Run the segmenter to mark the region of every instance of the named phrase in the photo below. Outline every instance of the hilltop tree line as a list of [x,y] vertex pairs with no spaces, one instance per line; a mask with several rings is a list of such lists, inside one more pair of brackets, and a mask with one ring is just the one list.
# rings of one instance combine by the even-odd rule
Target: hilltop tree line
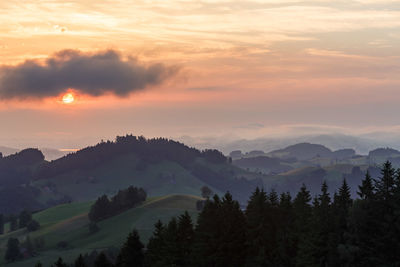
[[107,195],[104,195],[98,198],[95,203],[91,207],[88,216],[91,222],[97,222],[116,215],[124,211],[134,207],[140,204],[146,200],[147,194],[142,188],[138,188],[131,186],[128,188],[120,191],[110,199],[109,199]]
[[[111,257],[105,252],[98,254],[96,258],[89,262],[87,256],[80,255],[72,266],[184,266],[214,267],[233,266],[384,266],[400,266],[400,256],[400,171],[394,169],[387,161],[382,168],[380,178],[375,180],[367,173],[358,189],[358,199],[352,200],[350,193],[350,189],[345,179],[337,192],[330,196],[326,183],[322,184],[320,193],[313,198],[304,184],[293,199],[289,193],[277,194],[274,190],[268,193],[258,188],[254,191],[245,210],[241,210],[238,202],[232,199],[231,193],[227,193],[221,198],[216,195],[211,199],[207,199],[195,223],[187,212],[177,218],[173,218],[166,224],[158,221],[146,248],[141,241],[136,229],[129,235],[116,257]],[[54,266],[68,266],[60,258]]]
[[168,160],[176,162],[183,166],[187,166],[195,161],[195,159],[200,157],[205,159],[210,162],[217,164],[227,162],[227,158],[222,153],[217,150],[210,150],[200,151],[194,148],[189,147],[181,143],[169,139],[163,138],[146,139],[142,136],[125,135],[127,136],[117,136],[115,141],[103,141],[94,146],[88,147],[48,163],[42,165],[34,175],[38,178],[50,178],[73,169],[91,169],[117,156],[129,153],[135,153],[139,158],[148,163],[157,163],[163,160]]

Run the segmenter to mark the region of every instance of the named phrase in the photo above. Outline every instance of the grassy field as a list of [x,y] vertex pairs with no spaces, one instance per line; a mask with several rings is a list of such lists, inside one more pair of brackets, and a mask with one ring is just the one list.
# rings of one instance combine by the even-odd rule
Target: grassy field
[[[168,221],[174,216],[178,216],[186,210],[194,217],[197,217],[196,205],[196,201],[202,198],[190,195],[169,195],[164,197],[150,198],[140,206],[98,223],[100,230],[94,234],[90,234],[88,227],[89,222],[87,215],[89,209],[92,202],[86,202],[66,204],[55,207],[35,214],[34,218],[40,222],[41,226],[40,230],[30,234],[31,241],[38,237],[43,237],[45,241],[45,246],[39,256],[26,260],[8,264],[6,266],[16,267],[23,266],[34,266],[36,262],[40,260],[47,267],[56,260],[58,256],[62,256],[66,261],[72,261],[81,253],[89,252],[95,249],[100,250],[109,247],[119,247],[124,241],[130,231],[135,228],[139,231],[142,241],[146,243],[152,233],[154,223],[159,219],[164,222]],[[0,243],[1,255],[0,266],[5,264],[3,260],[6,243],[9,237],[18,237],[21,241],[25,240],[27,233],[24,229],[0,236]],[[65,241],[69,246],[65,249],[57,249],[57,245],[60,241]]]

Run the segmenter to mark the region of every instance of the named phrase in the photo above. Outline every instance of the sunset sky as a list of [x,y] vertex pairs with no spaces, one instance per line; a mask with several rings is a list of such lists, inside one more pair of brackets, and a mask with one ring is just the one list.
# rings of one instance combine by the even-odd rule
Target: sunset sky
[[[126,133],[149,136],[179,137],[184,135],[197,136],[220,136],[249,138],[323,132],[338,132],[346,134],[359,134],[381,130],[400,132],[400,1],[392,0],[316,0],[304,1],[290,0],[214,1],[166,0],[104,1],[9,0],[0,2],[0,145],[16,147],[43,146],[58,148],[75,148]],[[76,100],[68,104],[61,101],[66,93],[71,93]]]

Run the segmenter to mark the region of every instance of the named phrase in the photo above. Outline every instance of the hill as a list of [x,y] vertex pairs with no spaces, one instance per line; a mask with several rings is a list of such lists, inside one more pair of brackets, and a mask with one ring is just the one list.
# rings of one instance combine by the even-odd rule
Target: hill
[[144,188],[150,196],[157,196],[169,194],[200,194],[200,188],[205,185],[212,189],[216,193],[230,191],[238,200],[245,201],[256,186],[263,186],[260,176],[234,166],[222,153],[216,150],[207,150],[201,151],[172,140],[161,138],[148,139],[130,135],[122,137],[117,137],[115,141],[102,142],[52,161],[45,161],[42,152],[36,149],[28,149],[0,159],[0,213],[16,213],[25,208],[35,211],[63,203],[74,201],[85,201],[92,200],[103,194],[113,194],[117,191],[132,185]]
[[[39,260],[47,267],[56,260],[58,256],[62,256],[66,261],[71,261],[81,253],[89,252],[95,249],[102,249],[108,247],[119,247],[124,241],[129,232],[134,228],[138,230],[143,241],[146,242],[153,230],[153,226],[158,219],[167,222],[171,217],[180,215],[186,210],[193,216],[197,215],[196,202],[202,198],[190,195],[170,195],[162,197],[154,198],[148,200],[140,206],[124,212],[116,216],[107,219],[98,223],[99,231],[90,235],[88,227],[89,221],[87,215],[92,202],[85,202],[65,204],[54,207],[38,213],[34,214],[33,218],[41,223],[41,229],[30,234],[31,241],[37,238],[43,238],[45,242],[45,246],[40,252],[39,256],[23,261],[6,265],[12,267],[33,266]],[[5,244],[9,237],[18,237],[22,242],[26,237],[28,233],[24,230],[20,230],[15,232],[0,236],[1,261],[3,259]],[[61,242],[67,244],[66,248],[61,249],[56,246]]]
[[279,173],[288,171],[294,168],[287,163],[287,162],[278,158],[273,158],[265,156],[256,156],[258,157],[244,158],[238,159],[233,161],[233,164],[244,169],[248,169],[252,171],[266,173],[266,174],[273,173]]
[[284,158],[295,158],[298,160],[307,160],[311,159],[315,157],[330,157],[332,153],[332,151],[324,146],[323,145],[307,143],[299,143],[279,150],[275,150],[268,153],[271,157]]
[[[54,160],[66,155],[68,153],[57,149],[51,148],[40,148],[41,152],[43,153],[46,160]],[[21,151],[20,149],[13,148],[2,146],[0,146],[0,153],[4,156],[8,156],[14,154],[15,154]]]

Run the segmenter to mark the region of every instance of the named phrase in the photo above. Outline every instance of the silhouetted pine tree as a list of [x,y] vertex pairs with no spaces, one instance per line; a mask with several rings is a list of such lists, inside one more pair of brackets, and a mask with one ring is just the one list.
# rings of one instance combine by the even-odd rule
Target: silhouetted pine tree
[[278,237],[278,252],[279,256],[276,262],[276,266],[285,266],[289,267],[295,265],[295,261],[296,247],[295,238],[293,233],[294,229],[294,215],[292,199],[290,193],[283,193],[280,195],[279,210],[279,216],[277,221]]
[[179,216],[178,219],[178,229],[177,236],[179,253],[179,257],[178,266],[191,266],[190,261],[191,261],[190,256],[192,252],[193,243],[194,239],[194,234],[193,223],[191,217],[187,211],[186,210],[184,214]]
[[364,180],[363,178],[361,185],[357,187],[359,189],[357,193],[360,198],[365,200],[369,200],[373,199],[374,195],[374,191],[375,189],[373,183],[373,181],[368,171],[367,172],[365,178]]
[[238,202],[232,199],[232,195],[228,192],[224,196],[221,202],[221,206],[219,216],[219,222],[221,222],[221,228],[218,236],[217,245],[216,258],[215,266],[241,266],[244,264],[246,251],[245,243],[246,239],[245,232],[245,218]]
[[311,226],[312,208],[310,203],[311,199],[310,190],[309,192],[304,184],[303,184],[300,190],[297,194],[293,202],[294,224],[294,241],[296,245],[296,266],[310,266],[313,262],[312,258],[313,246],[312,241],[313,237],[312,235]]
[[145,256],[146,266],[162,266],[163,255],[161,253],[165,244],[164,236],[165,232],[165,228],[161,221],[159,219],[155,225],[155,229],[152,236],[150,238],[148,242],[146,254]]
[[220,198],[216,195],[212,198],[214,199],[206,201],[204,207],[198,216],[197,223],[195,230],[195,241],[193,247],[192,258],[193,262],[192,265],[201,267],[216,266],[216,255],[219,245],[220,234],[221,236],[220,230],[222,226],[223,221],[221,219],[221,202]]
[[116,266],[121,267],[131,267],[135,266],[139,267],[143,266],[144,262],[144,254],[143,250],[144,246],[140,239],[139,235],[136,229],[134,229],[128,236],[128,237],[126,241],[123,245],[117,258],[117,261]]
[[164,242],[165,240],[164,246],[162,250],[163,260],[164,265],[167,266],[178,266],[180,259],[180,253],[178,243],[178,225],[177,221],[175,217],[173,217],[169,222],[167,225],[164,236]]
[[375,254],[378,259],[378,262],[385,263],[400,264],[399,245],[399,231],[394,227],[398,221],[399,214],[396,210],[396,204],[395,197],[396,185],[395,181],[396,177],[396,173],[390,162],[387,161],[382,168],[380,179],[375,181],[376,194],[375,192],[376,199],[374,208],[377,213],[376,216],[376,220],[378,220],[378,229],[375,230],[376,235],[373,241],[376,246],[375,249]]
[[267,202],[267,194],[262,190],[257,187],[255,191],[250,198],[247,207],[245,211],[246,221],[246,231],[247,235],[246,242],[246,247],[247,255],[246,266],[267,266],[267,258],[269,253],[267,245],[268,235],[266,230],[268,227],[268,222],[267,224],[268,216],[267,209],[269,204]]

